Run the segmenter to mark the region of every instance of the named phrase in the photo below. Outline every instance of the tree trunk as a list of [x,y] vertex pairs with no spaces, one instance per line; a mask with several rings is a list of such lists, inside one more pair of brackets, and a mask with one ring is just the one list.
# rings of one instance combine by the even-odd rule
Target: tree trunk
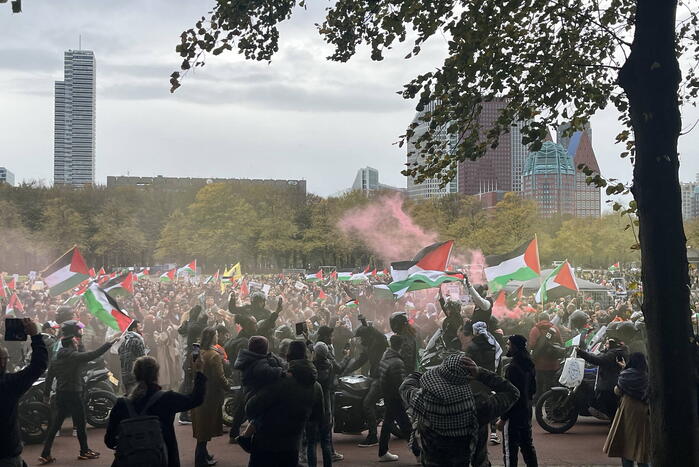
[[619,82],[628,97],[636,150],[632,192],[637,203],[642,264],[643,310],[647,327],[650,373],[651,405],[652,465],[656,467],[699,465],[699,431],[697,425],[697,403],[691,337],[688,264],[681,209],[681,197],[678,174],[679,165],[677,142],[681,128],[681,118],[678,103],[678,87],[682,76],[675,53],[675,33],[676,1],[638,0],[637,5],[634,37],[630,54],[619,75]]

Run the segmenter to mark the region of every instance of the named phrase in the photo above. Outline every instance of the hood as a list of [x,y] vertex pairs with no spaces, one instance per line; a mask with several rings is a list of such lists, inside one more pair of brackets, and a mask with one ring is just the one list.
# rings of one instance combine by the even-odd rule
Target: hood
[[384,352],[382,359],[402,358],[400,354],[396,350],[389,348]]
[[234,364],[234,368],[243,371],[250,366],[256,362],[267,358],[267,355],[259,354],[251,351],[247,349],[241,349],[236,360]]
[[292,360],[289,364],[289,372],[291,373],[298,383],[304,386],[311,386],[317,381],[317,371],[314,365],[309,360],[304,359],[300,360]]
[[536,324],[536,327],[543,331],[546,331],[552,327],[553,327],[553,324],[549,321],[543,321],[543,320]]

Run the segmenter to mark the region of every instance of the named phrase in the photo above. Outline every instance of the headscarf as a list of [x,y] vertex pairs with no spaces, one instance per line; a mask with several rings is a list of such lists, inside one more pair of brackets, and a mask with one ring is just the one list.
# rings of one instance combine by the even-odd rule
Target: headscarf
[[497,341],[493,336],[487,329],[487,323],[480,321],[473,324],[473,335],[481,335],[485,336],[489,344],[495,347],[495,368],[497,368],[501,357],[503,352],[501,347]]
[[646,401],[648,396],[648,373],[636,368],[627,368],[619,374],[617,385],[623,393],[635,399],[642,401]]

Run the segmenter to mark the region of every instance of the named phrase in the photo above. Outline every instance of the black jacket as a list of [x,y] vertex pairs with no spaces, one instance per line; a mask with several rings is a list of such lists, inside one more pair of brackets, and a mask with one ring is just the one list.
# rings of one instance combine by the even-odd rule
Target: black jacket
[[45,395],[49,396],[54,379],[56,379],[56,392],[82,392],[84,386],[83,371],[86,364],[98,358],[109,350],[112,344],[107,342],[96,350],[89,352],[83,352],[70,348],[61,348],[58,352],[55,360],[52,361],[47,372],[45,386]]
[[22,446],[17,416],[18,402],[22,396],[42,374],[46,370],[48,363],[48,351],[40,334],[31,338],[32,355],[29,365],[19,372],[0,375],[0,434],[0,459],[19,456],[22,451]]
[[496,351],[495,346],[489,343],[487,337],[481,334],[474,336],[471,343],[464,351],[479,367],[484,368],[492,372],[495,372],[495,359]]
[[293,376],[281,378],[273,384],[265,387],[250,398],[246,405],[246,414],[248,418],[256,420],[256,431],[253,440],[253,450],[262,450],[276,452],[297,450],[300,446],[302,434],[307,421],[321,424],[324,411],[322,389],[316,379],[316,370],[309,360],[294,360],[289,363],[289,371]]
[[234,369],[242,371],[242,384],[246,392],[255,392],[262,387],[273,383],[281,377],[285,373],[284,364],[279,357],[271,353],[264,355],[253,352],[247,349],[241,349],[234,364]]
[[399,352],[389,348],[385,352],[379,364],[379,371],[378,369],[379,379],[384,397],[389,397],[400,398],[398,389],[407,375],[405,364]]
[[374,377],[378,377],[378,369],[379,363],[384,353],[388,346],[387,338],[381,332],[374,328],[369,326],[358,329],[357,335],[362,338],[362,346],[361,355],[349,364],[344,373],[348,374],[360,368],[369,361],[370,367],[369,372],[369,376]]
[[519,353],[514,355],[510,363],[505,370],[505,377],[519,390],[519,397],[512,407],[504,414],[501,417],[502,420],[509,420],[513,424],[524,425],[531,424],[532,399],[536,389],[535,365],[528,354]]
[[[161,397],[148,411],[148,415],[157,416],[160,420],[163,437],[168,453],[168,467],[180,467],[178,446],[173,424],[176,413],[190,410],[201,405],[204,399],[206,384],[206,378],[203,373],[197,371],[192,392],[187,395],[172,391],[165,392]],[[129,413],[124,398],[119,398],[111,411],[104,439],[105,445],[111,449],[116,449],[118,443],[119,427],[122,421],[129,418]],[[144,408],[150,398],[159,388],[153,387],[148,390],[146,397],[134,402],[134,409],[138,414]]]
[[473,391],[476,405],[476,411],[479,425],[484,425],[501,416],[513,406],[519,397],[519,391],[514,385],[502,377],[483,368],[479,368],[478,376],[475,381],[488,389],[489,393]]
[[598,392],[612,391],[617,383],[618,377],[621,369],[617,363],[617,358],[623,358],[628,361],[628,348],[624,345],[620,346],[606,351],[598,355],[594,355],[583,350],[578,349],[577,354],[580,358],[591,364],[599,367],[595,389]]
[[399,352],[404,362],[407,373],[417,371],[418,355],[418,346],[417,337],[409,332],[401,335],[404,339]]

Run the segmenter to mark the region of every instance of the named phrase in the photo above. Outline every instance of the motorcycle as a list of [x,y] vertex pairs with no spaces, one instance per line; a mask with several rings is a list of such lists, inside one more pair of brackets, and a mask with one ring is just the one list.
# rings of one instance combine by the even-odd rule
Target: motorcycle
[[18,418],[21,438],[25,444],[37,444],[43,442],[46,436],[50,419],[50,407],[43,400],[45,381],[43,377],[35,381],[30,389],[23,395],[18,404]]
[[105,369],[88,371],[84,377],[85,383],[83,397],[85,404],[86,421],[92,426],[96,428],[103,428],[107,426],[110,413],[118,398],[114,390],[107,390],[103,389],[108,382],[111,386],[110,389],[114,387],[118,388],[118,381],[109,370]]
[[232,386],[227,389],[224,395],[223,410],[223,421],[224,425],[231,427],[233,423],[233,419],[235,415],[236,410],[239,403],[243,403],[242,399],[243,395],[241,385]]
[[574,426],[579,416],[592,416],[601,420],[610,420],[594,406],[595,395],[594,386],[597,373],[597,368],[585,368],[583,381],[576,387],[572,388],[564,387],[553,387],[542,395],[537,402],[535,412],[537,422],[543,429],[550,433],[557,434],[564,433]]
[[[363,375],[353,375],[339,378],[338,386],[335,392],[334,413],[334,433],[357,434],[369,428],[363,411],[363,401],[371,385],[371,379]],[[376,403],[376,411],[377,423],[382,422],[385,412],[383,398]],[[410,433],[403,433],[400,429],[396,422],[391,428],[391,432],[394,436],[406,439]]]
[[437,367],[450,355],[459,351],[454,349],[449,349],[444,341],[443,331],[440,327],[432,336],[428,342],[425,349],[421,352],[419,366],[421,371],[423,372]]

